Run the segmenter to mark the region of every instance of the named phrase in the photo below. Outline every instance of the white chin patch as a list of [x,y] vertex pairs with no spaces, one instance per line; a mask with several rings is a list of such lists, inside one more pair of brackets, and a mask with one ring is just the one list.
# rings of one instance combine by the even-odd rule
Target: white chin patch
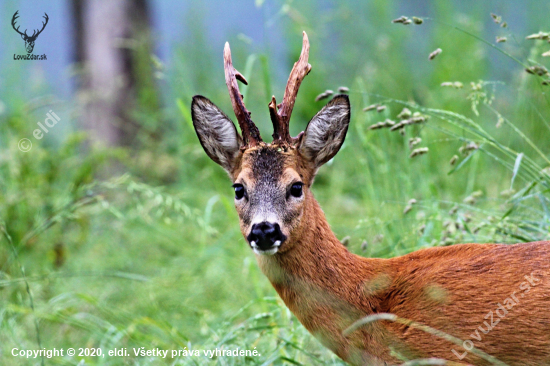
[[278,252],[278,248],[280,247],[281,243],[280,241],[276,241],[273,246],[269,249],[265,250],[260,249],[257,245],[255,241],[251,241],[250,244],[254,252],[259,255],[273,255]]

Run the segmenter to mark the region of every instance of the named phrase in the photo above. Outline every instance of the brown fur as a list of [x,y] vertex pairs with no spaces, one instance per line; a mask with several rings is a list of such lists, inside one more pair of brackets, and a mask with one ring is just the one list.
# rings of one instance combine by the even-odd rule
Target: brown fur
[[[482,365],[488,363],[470,353],[461,360],[452,353],[453,348],[460,356],[465,350],[461,347],[428,333],[389,321],[381,321],[368,325],[345,338],[341,333],[355,321],[365,316],[378,313],[391,313],[438,329],[463,340],[471,340],[476,347],[510,365],[538,365],[550,363],[550,282],[548,278],[550,242],[543,242],[513,245],[467,244],[421,250],[401,257],[389,259],[364,258],[350,253],[337,239],[331,230],[320,207],[311,192],[307,190],[300,220],[291,231],[289,238],[281,247],[281,251],[273,256],[257,255],[259,265],[285,303],[307,329],[345,361],[359,365],[373,365],[399,362],[390,353],[391,349],[408,358],[438,357],[452,361]],[[485,316],[493,310],[495,323],[498,318],[494,310],[514,293],[520,302],[510,310],[491,331],[485,334],[478,330],[479,325],[487,329]],[[296,151],[286,152],[286,167],[295,169],[309,187],[313,178],[312,173]],[[246,151],[235,177],[241,172],[252,169],[255,154]],[[524,275],[531,275],[540,281],[526,293],[519,288],[525,280]],[[482,339],[478,341],[470,336],[477,330]]]

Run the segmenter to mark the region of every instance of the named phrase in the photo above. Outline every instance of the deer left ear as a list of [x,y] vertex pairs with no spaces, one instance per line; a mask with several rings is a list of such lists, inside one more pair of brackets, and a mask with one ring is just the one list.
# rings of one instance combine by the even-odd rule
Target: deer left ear
[[239,135],[232,121],[215,105],[208,99],[202,96],[198,95],[193,97],[192,105],[191,107],[193,124],[201,145],[209,157],[224,168],[230,174],[234,166],[242,144],[242,139]]
[[348,95],[339,95],[334,98],[314,116],[308,124],[299,146],[300,153],[307,159],[315,165],[315,169],[317,169],[335,156],[343,144],[348,128],[350,120],[350,105]]

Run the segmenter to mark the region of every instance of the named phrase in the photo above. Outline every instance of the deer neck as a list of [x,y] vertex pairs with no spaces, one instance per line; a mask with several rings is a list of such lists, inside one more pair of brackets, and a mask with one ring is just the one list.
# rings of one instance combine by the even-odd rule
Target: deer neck
[[[289,249],[271,256],[256,256],[260,267],[287,306],[307,329],[326,346],[342,358],[356,364],[366,364],[379,365],[378,360],[372,357],[368,351],[375,355],[375,349],[354,353],[351,341],[343,336],[342,332],[355,321],[367,315],[372,314],[377,306],[377,300],[363,291],[364,285],[374,278],[382,271],[387,269],[381,260],[363,258],[350,253],[340,242],[331,230],[319,205],[314,198],[310,195],[302,220],[300,233],[289,240]],[[371,339],[367,348],[378,347],[378,342]]]
[[290,238],[287,244],[289,249],[272,256],[257,256],[258,262],[262,271],[268,278],[287,306],[300,318],[299,314],[304,312],[302,304],[318,301],[317,296],[349,304],[353,307],[364,308],[365,299],[359,296],[358,289],[361,285],[379,271],[378,260],[363,258],[351,253],[344,247],[331,230],[323,212],[315,199],[311,196],[307,197],[306,205],[298,233]]

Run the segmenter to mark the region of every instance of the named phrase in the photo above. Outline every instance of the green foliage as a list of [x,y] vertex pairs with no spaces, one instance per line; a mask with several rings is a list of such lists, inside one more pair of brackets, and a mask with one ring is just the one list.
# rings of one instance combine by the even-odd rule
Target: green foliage
[[[197,365],[344,364],[312,338],[289,312],[259,270],[240,233],[226,174],[205,155],[193,130],[189,107],[192,94],[205,94],[230,114],[231,109],[223,82],[221,50],[210,50],[201,21],[206,9],[198,7],[187,19],[194,42],[185,42],[169,70],[157,61],[163,80],[172,80],[168,108],[160,118],[155,110],[149,80],[141,86],[147,106],[138,112],[152,134],[159,133],[158,120],[169,121],[157,146],[135,150],[91,148],[82,133],[68,135],[58,144],[35,143],[31,152],[20,152],[16,143],[28,134],[26,126],[33,124],[32,114],[23,103],[0,115],[0,210],[1,248],[0,362],[4,365],[36,365],[38,360],[11,357],[11,349],[74,348],[128,349],[130,357],[65,357],[43,360],[45,364],[82,365]],[[549,76],[526,73],[525,68],[546,63],[540,55],[549,47],[543,39],[494,45],[479,36],[485,27],[497,27],[483,7],[471,16],[454,17],[450,5],[437,4],[435,20],[424,18],[422,24],[392,24],[393,2],[379,1],[342,3],[324,11],[312,1],[275,3],[273,10],[260,0],[255,6],[266,7],[266,29],[280,22],[288,44],[284,67],[286,74],[299,54],[301,30],[306,29],[312,45],[310,60],[313,70],[303,83],[293,115],[291,130],[295,136],[326,101],[313,102],[325,90],[348,86],[353,110],[351,127],[341,152],[320,171],[313,189],[338,237],[348,237],[350,251],[366,256],[392,257],[430,246],[469,242],[505,242],[544,240],[550,239],[550,158],[548,148],[550,104],[542,83]],[[250,38],[231,35],[234,65],[244,73],[251,86],[242,89],[247,104],[265,137],[271,135],[266,105],[272,93],[281,101],[286,78],[280,79],[275,60],[285,54],[282,50],[250,44]],[[201,356],[170,358],[132,356],[134,348],[201,351]],[[255,348],[262,356],[207,358],[201,350]],[[502,81],[487,80],[498,68],[487,59],[489,53],[512,63],[510,77]],[[389,119],[396,123],[420,117],[424,120],[390,131],[389,127],[372,130],[368,126]],[[428,62],[428,54],[440,46],[444,52]],[[373,103],[386,107],[365,112],[360,111]],[[413,150],[426,148],[427,153],[410,158]],[[322,48],[337,39],[338,47]]]

